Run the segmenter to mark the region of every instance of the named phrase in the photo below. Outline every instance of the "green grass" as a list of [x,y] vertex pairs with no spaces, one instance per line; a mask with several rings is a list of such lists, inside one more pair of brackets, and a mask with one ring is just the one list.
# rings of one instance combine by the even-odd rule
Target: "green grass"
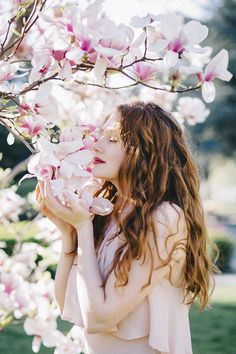
[[207,310],[200,314],[197,311],[198,307],[195,303],[190,310],[190,321],[193,351],[194,354],[235,354],[236,342],[235,330],[236,326],[236,286],[229,286],[225,287],[217,287],[214,291],[211,304],[212,308]]

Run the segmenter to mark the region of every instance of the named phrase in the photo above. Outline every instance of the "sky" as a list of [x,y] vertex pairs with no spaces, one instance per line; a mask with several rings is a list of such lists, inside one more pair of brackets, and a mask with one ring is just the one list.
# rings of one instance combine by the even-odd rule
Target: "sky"
[[108,15],[117,23],[121,22],[129,24],[129,21],[133,16],[138,15],[143,16],[148,13],[155,14],[169,10],[182,13],[190,18],[203,21],[208,19],[210,16],[210,12],[206,8],[209,3],[209,0],[105,0],[103,7]]

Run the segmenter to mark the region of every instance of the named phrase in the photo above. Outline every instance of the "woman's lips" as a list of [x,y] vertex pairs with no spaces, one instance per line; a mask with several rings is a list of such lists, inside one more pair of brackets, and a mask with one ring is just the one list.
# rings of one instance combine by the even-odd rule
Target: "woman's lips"
[[105,163],[105,162],[99,159],[95,158],[94,160],[94,164],[100,164]]

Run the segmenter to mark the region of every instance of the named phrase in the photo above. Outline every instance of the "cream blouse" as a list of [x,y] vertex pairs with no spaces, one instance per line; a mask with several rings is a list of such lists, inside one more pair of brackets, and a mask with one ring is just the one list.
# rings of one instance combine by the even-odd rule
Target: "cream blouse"
[[[84,340],[89,342],[91,337],[91,344],[95,349],[90,353],[101,354],[112,354],[116,353],[115,346],[119,345],[118,352],[123,354],[130,353],[139,353],[138,349],[144,343],[138,342],[141,338],[145,339],[146,347],[146,351],[140,349],[140,354],[158,353],[175,354],[192,354],[191,337],[189,319],[189,311],[190,305],[186,305],[182,303],[183,297],[183,287],[173,287],[167,278],[164,277],[154,284],[149,293],[141,303],[119,323],[110,330],[104,333],[92,334],[86,334]],[[76,284],[77,266],[76,268],[77,258],[76,256],[74,263],[71,269],[68,280],[63,311],[61,317],[84,329],[84,325],[80,310],[79,295]],[[114,224],[108,228],[103,241],[98,252],[98,264],[102,275],[104,276],[114,256],[115,251],[122,241],[121,237],[116,237],[112,240],[108,240],[117,228]],[[162,206],[163,215],[167,216],[169,222],[175,218],[173,208],[169,202],[164,202]],[[165,240],[162,236],[161,228],[164,224],[160,223],[158,229],[158,245],[163,249]],[[106,351],[106,348],[95,350],[101,347],[101,340],[105,346],[106,336],[109,337],[109,341],[111,348]],[[183,274],[183,268],[176,273],[179,280]],[[135,279],[129,278],[129,282],[135,282]],[[119,338],[120,342],[114,341]],[[127,342],[127,348],[124,346]],[[87,344],[89,348],[90,343]],[[150,270],[148,269],[148,275]],[[122,349],[123,344],[124,350]]]

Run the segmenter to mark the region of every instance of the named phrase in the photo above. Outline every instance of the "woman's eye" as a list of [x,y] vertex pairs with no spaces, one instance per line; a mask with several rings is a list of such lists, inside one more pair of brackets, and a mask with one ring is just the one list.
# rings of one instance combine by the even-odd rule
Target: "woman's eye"
[[109,141],[112,142],[117,142],[119,141],[113,138],[109,138]]

